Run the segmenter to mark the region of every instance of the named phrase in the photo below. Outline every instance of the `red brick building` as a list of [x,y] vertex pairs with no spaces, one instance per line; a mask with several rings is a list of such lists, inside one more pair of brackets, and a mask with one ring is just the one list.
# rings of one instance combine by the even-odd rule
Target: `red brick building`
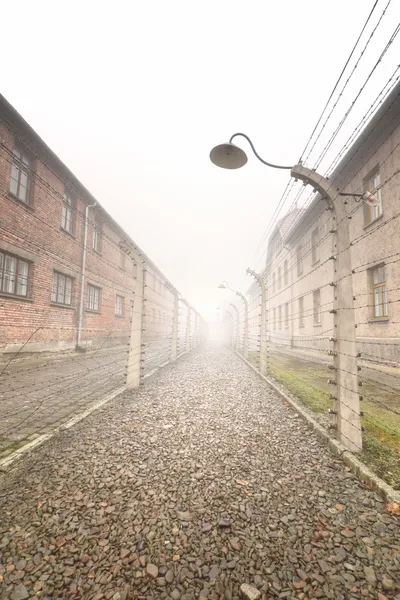
[[[97,344],[110,337],[125,340],[129,339],[130,321],[134,313],[133,292],[136,266],[120,246],[121,242],[134,243],[10,104],[0,95],[0,352],[20,349],[34,351],[66,349]],[[142,252],[155,293],[161,298],[157,303],[159,318],[148,318],[148,327],[163,330],[166,335],[171,325],[172,296],[167,279]],[[150,304],[146,310],[152,314]]]

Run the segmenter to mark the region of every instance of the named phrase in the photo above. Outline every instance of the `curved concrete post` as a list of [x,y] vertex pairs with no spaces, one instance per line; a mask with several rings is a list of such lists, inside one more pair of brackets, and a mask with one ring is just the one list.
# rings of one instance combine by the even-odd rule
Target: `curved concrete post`
[[291,176],[313,186],[328,204],[333,216],[333,231],[336,236],[335,275],[333,284],[334,294],[334,306],[333,311],[335,332],[332,338],[334,345],[333,351],[337,390],[336,397],[336,423],[338,436],[343,445],[353,452],[360,452],[362,448],[362,433],[360,417],[360,407],[358,387],[356,336],[350,243],[349,222],[345,205],[339,194],[339,190],[333,188],[331,182],[316,172],[300,164],[292,168]]

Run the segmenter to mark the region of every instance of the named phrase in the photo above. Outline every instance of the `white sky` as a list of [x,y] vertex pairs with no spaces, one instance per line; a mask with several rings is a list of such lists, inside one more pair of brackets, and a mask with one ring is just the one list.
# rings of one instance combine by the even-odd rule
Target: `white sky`
[[[207,158],[213,145],[226,141],[237,130],[248,134],[265,160],[288,165],[296,163],[373,4],[373,0],[301,0],[201,0],[139,0],[106,2],[88,0],[34,1],[21,0],[17,6],[10,2],[2,5],[2,47],[8,49],[2,59],[2,93],[42,137],[188,299],[206,318],[215,319],[215,306],[233,298],[216,287],[223,278],[244,292],[251,281],[244,273],[247,266],[259,266],[263,254],[253,255],[289,178],[288,173],[265,168],[248,151],[249,164],[239,171],[218,170]],[[400,19],[400,1],[393,0],[344,97],[326,129],[331,135]],[[400,54],[397,38],[351,114],[343,137],[336,148],[340,148],[394,70]],[[379,0],[369,33],[388,1]],[[328,137],[323,137],[317,149],[321,150]],[[246,141],[237,141],[247,151]]]

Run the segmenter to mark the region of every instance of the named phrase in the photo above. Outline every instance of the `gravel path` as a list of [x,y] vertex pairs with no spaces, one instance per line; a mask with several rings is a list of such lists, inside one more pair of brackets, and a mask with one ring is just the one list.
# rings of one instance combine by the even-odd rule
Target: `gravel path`
[[[139,392],[122,396],[41,448],[1,479],[0,488],[0,598],[10,600],[68,598],[97,600],[164,599],[172,600],[262,598],[394,599],[399,594],[400,532],[399,521],[385,512],[384,504],[376,494],[365,488],[332,457],[300,419],[238,358],[228,350],[209,349],[192,354],[148,380]],[[252,586],[240,591],[242,583]]]

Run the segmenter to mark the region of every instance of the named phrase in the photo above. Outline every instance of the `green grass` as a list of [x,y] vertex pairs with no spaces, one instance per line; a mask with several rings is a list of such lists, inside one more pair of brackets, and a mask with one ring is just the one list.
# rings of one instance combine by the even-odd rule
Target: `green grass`
[[[364,375],[362,393],[364,397],[361,408],[365,416],[361,419],[364,427],[362,460],[383,479],[396,489],[400,489],[400,415],[393,411],[400,412],[399,391],[390,386],[367,379]],[[326,380],[333,375],[326,365],[296,357],[275,354],[271,354],[269,364],[269,375],[316,413],[325,413],[328,409],[333,407],[333,401],[329,398],[330,388]]]

